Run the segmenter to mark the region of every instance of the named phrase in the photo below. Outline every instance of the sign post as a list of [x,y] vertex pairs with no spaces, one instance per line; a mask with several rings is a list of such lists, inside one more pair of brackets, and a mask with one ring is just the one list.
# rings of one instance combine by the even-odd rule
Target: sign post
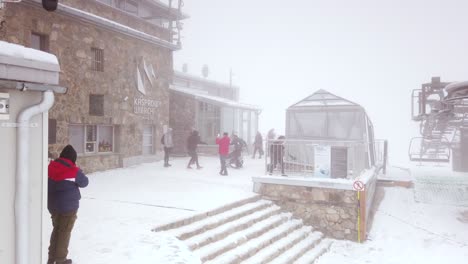
[[358,211],[357,217],[358,217],[357,221],[359,222],[357,224],[358,228],[358,243],[361,243],[361,207],[360,196],[360,192],[364,190],[365,186],[363,182],[358,180],[357,180],[353,183],[353,187],[357,192]]

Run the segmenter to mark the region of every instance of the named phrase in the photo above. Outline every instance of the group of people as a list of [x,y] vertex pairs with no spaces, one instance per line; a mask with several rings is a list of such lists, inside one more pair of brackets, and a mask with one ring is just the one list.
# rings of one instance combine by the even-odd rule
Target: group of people
[[[51,234],[47,264],[71,264],[72,260],[67,258],[68,252],[68,247],[72,230],[76,219],[81,197],[79,189],[87,186],[89,181],[87,177],[76,164],[77,153],[71,145],[67,145],[61,152],[59,158],[50,162],[48,169],[48,209],[51,215],[53,229]],[[247,146],[246,142],[235,134],[232,135],[232,141],[227,132],[224,132],[222,137],[218,134],[216,142],[220,159],[221,167],[219,174],[224,176],[228,176],[227,166],[227,162],[233,162],[237,167],[241,167],[243,163],[241,158],[243,149]],[[268,170],[271,175],[275,167],[280,166],[282,175],[285,176],[283,159],[284,151],[284,136],[280,136],[275,140],[276,136],[273,129],[268,132],[268,140],[272,143],[268,144],[270,158],[270,162]],[[198,131],[193,130],[187,139],[187,151],[190,157],[187,168],[192,169],[191,165],[196,165],[197,170],[202,168],[199,163],[197,149],[199,144],[207,144],[201,140]],[[164,148],[164,167],[170,167],[169,158],[173,144],[172,129],[168,128],[160,140]],[[259,159],[264,155],[262,135],[258,131],[254,143],[253,159],[258,151]],[[232,153],[229,153],[229,149],[232,144],[234,149]]]

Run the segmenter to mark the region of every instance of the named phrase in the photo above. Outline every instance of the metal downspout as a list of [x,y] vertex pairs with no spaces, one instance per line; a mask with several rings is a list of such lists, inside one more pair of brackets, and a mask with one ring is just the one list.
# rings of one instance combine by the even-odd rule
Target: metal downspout
[[46,112],[54,105],[54,95],[52,91],[43,91],[42,101],[38,104],[29,107],[22,110],[18,116],[17,121],[18,126],[17,133],[17,147],[15,197],[15,254],[16,264],[30,264],[29,255],[29,171],[29,163],[30,119],[36,115]]

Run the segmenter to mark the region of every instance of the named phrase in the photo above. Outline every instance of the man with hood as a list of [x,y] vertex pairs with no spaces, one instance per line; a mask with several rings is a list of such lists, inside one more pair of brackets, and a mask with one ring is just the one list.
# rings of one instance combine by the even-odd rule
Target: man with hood
[[51,215],[53,227],[50,239],[50,245],[48,249],[48,259],[47,264],[71,264],[72,260],[67,258],[68,252],[68,248],[72,230],[77,217],[77,213],[81,196],[79,188],[85,188],[88,184],[88,179],[78,166],[76,166],[77,153],[71,145],[67,145],[62,151],[59,158],[51,161],[48,167],[48,209]]
[[172,165],[170,164],[169,163],[169,156],[171,151],[173,147],[172,128],[168,128],[166,132],[163,135],[161,139],[161,143],[164,147],[164,167],[169,167]]

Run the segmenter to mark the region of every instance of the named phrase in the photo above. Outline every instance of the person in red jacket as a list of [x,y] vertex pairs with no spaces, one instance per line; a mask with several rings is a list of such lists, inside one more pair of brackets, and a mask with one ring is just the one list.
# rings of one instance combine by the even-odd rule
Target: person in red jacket
[[224,132],[222,138],[221,138],[218,133],[218,137],[216,138],[216,142],[219,146],[219,152],[221,165],[221,169],[219,173],[221,175],[227,176],[228,174],[226,164],[226,159],[227,161],[229,155],[229,151],[230,139],[227,132]]
[[71,264],[72,260],[67,258],[68,252],[68,248],[72,230],[77,217],[77,213],[81,196],[79,188],[83,188],[87,186],[89,181],[87,177],[76,165],[77,153],[71,145],[67,145],[62,151],[59,158],[50,162],[48,169],[48,209],[51,215],[53,227],[53,231],[51,233],[47,264]]

